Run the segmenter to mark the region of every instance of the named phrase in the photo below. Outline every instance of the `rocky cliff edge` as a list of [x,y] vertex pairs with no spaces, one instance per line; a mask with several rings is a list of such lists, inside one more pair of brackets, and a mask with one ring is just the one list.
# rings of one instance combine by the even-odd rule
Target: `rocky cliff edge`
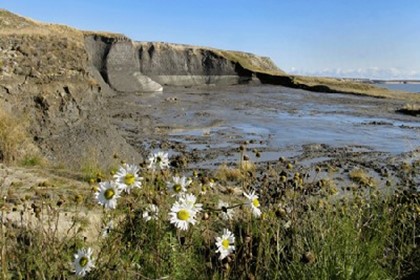
[[[150,91],[161,91],[166,86],[226,85],[267,83],[324,92],[342,92],[371,95],[382,97],[397,97],[386,90],[380,90],[372,86],[331,79],[290,76],[281,70],[268,58],[247,53],[192,46],[153,42],[134,42],[122,34],[80,31],[66,26],[40,23],[0,9],[0,109],[14,115],[22,116],[31,121],[30,134],[36,144],[50,160],[72,166],[76,166],[88,159],[94,158],[101,163],[106,163],[111,155],[117,154],[128,160],[140,160],[140,155],[126,141],[102,114],[96,113],[102,110],[108,97],[130,92],[140,93]],[[400,93],[397,98],[405,98]]]
[[61,25],[41,23],[9,12],[5,10],[0,10],[0,109],[16,116],[22,116],[31,121],[30,134],[43,153],[51,160],[67,165],[76,166],[90,158],[95,158],[100,162],[107,162],[107,157],[117,154],[128,160],[139,160],[140,156],[107,120],[95,113],[103,109],[107,98],[122,93],[136,92],[161,91],[164,86],[225,85],[252,83],[260,83],[254,71],[269,71],[273,73],[284,74],[269,59],[246,53],[226,51],[183,45],[135,42],[123,35],[103,32],[85,32]]

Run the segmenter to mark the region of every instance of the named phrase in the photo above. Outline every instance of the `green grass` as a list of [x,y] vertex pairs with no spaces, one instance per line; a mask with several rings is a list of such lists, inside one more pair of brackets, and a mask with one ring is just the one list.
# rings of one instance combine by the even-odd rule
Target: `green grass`
[[[386,195],[368,186],[344,191],[337,197],[329,188],[335,185],[330,178],[327,183],[306,182],[297,170],[283,163],[288,181],[280,180],[276,187],[259,181],[246,170],[240,168],[235,172],[245,172],[240,176],[222,176],[220,171],[214,174],[218,186],[210,190],[204,195],[200,195],[202,178],[195,176],[187,192],[198,195],[198,201],[204,205],[204,211],[197,216],[197,224],[184,231],[175,228],[169,221],[168,214],[175,199],[166,190],[166,183],[173,174],[170,170],[154,173],[147,170],[142,170],[143,186],[119,198],[117,208],[112,210],[101,209],[92,196],[74,203],[69,197],[64,208],[46,195],[32,204],[29,195],[25,201],[9,205],[7,201],[2,201],[1,250],[1,273],[4,279],[75,279],[71,262],[77,250],[84,247],[92,247],[95,267],[85,278],[90,279],[401,279],[410,274],[419,271],[420,254],[418,248],[420,207],[417,193],[397,190]],[[262,214],[260,218],[253,217],[241,192],[225,192],[225,185],[244,191],[258,184]],[[226,227],[235,234],[235,252],[221,261],[216,251],[215,239]],[[90,226],[83,209],[90,209],[87,215],[99,215],[104,225],[113,220],[114,226],[107,237],[102,237],[98,227],[92,238],[85,239],[84,229]],[[218,199],[223,199],[235,207],[236,214],[234,220],[228,222],[221,220],[216,209]],[[149,202],[160,206],[159,219],[145,222],[141,215]],[[70,216],[73,222],[67,231],[60,230],[60,220]],[[20,211],[21,217],[13,222],[6,218],[13,212],[12,207]],[[112,180],[109,174],[101,180]],[[270,176],[281,176],[271,171]],[[181,170],[173,171],[179,174]]]
[[19,164],[25,167],[30,167],[41,166],[45,164],[45,159],[41,156],[39,154],[35,154],[31,155],[25,155]]

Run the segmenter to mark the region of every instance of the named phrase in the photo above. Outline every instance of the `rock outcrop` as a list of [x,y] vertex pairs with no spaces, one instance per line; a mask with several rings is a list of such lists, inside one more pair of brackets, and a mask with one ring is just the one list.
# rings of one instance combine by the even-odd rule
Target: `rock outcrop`
[[115,94],[95,71],[84,44],[84,33],[65,26],[42,24],[13,14],[4,10],[0,10],[0,109],[29,120],[31,124],[29,132],[32,136],[35,143],[46,157],[52,162],[78,168],[87,162],[109,163],[114,153],[128,159],[138,159],[142,157],[134,150],[110,123],[107,119],[100,118],[96,112],[101,111],[106,98]]
[[191,46],[162,43],[156,43],[148,42],[146,43],[136,43],[140,60],[140,66],[141,72],[163,85],[187,86],[209,84],[225,85],[242,84],[252,82],[257,82],[252,72],[243,68],[239,63],[226,58],[218,50],[214,50],[207,48],[200,48]]
[[93,35],[88,35],[85,39],[85,43],[86,49],[89,55],[89,60],[94,67],[101,75],[105,82],[107,82],[111,88],[118,92],[145,92],[162,91],[162,86],[140,72],[140,63],[138,55],[132,41],[126,38],[121,39],[115,38],[107,38],[103,36]]
[[[36,143],[47,157],[54,161],[69,165],[77,166],[89,158],[106,165],[112,155],[117,154],[128,160],[137,161],[141,159],[139,153],[123,138],[104,113],[99,113],[107,102],[107,98],[123,93],[138,93],[160,91],[167,86],[221,85],[269,83],[317,91],[332,92],[371,93],[375,87],[335,80],[317,79],[290,76],[276,67],[270,59],[243,52],[229,51],[185,45],[151,42],[135,42],[120,34],[81,31],[65,26],[39,23],[0,9],[0,109],[8,111],[13,114],[26,116],[32,123],[30,132]],[[381,91],[377,96],[384,96]]]
[[103,36],[96,34],[85,34],[85,41],[86,48],[92,64],[106,82],[114,89],[121,92],[134,92],[157,91],[162,90],[162,86],[226,85],[256,83],[260,82],[256,75],[256,71],[271,71],[269,73],[286,74],[279,69],[274,64],[269,58],[261,57],[247,53],[220,50],[208,48],[156,42],[133,42],[127,38],[119,38]]

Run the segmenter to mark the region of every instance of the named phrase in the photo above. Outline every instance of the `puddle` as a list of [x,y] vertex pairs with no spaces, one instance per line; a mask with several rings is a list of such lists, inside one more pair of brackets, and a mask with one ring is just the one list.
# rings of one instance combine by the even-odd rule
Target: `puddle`
[[308,167],[313,166],[320,163],[330,160],[332,159],[329,157],[316,157],[318,158],[313,158],[302,160],[298,163],[304,167]]
[[[304,112],[298,116],[289,114],[280,114],[275,121],[264,124],[268,127],[271,127],[273,134],[273,141],[272,145],[297,144],[303,145],[313,143],[320,143],[338,146],[356,145],[367,146],[378,151],[394,153],[395,154],[409,151],[420,145],[420,132],[418,124],[406,122],[397,122],[392,125],[374,125],[375,122],[383,122],[383,119],[376,119],[337,114],[332,115],[321,112],[315,115],[308,115]],[[411,129],[403,130],[402,125],[413,127]]]

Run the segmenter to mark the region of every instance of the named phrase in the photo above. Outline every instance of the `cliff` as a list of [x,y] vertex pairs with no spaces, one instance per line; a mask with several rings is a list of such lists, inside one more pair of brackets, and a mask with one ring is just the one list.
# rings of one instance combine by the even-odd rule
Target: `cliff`
[[134,42],[124,37],[111,37],[97,34],[85,33],[85,45],[91,62],[104,81],[117,91],[127,92],[162,91],[162,85],[177,86],[212,85],[233,85],[259,82],[255,75],[256,71],[267,71],[281,75],[286,74],[277,68],[269,58],[261,57],[252,54],[185,45],[154,42]]
[[134,42],[124,35],[102,32],[81,31],[65,26],[38,22],[9,12],[5,10],[0,10],[0,108],[10,114],[22,117],[30,121],[30,133],[35,143],[50,160],[68,165],[75,166],[89,158],[95,157],[100,162],[108,162],[110,156],[117,154],[126,159],[139,160],[141,157],[110,123],[109,119],[105,118],[98,112],[102,110],[107,98],[125,92],[161,91],[163,86],[170,85],[187,86],[209,84],[239,84],[259,81],[255,76],[254,70],[264,69],[284,74],[268,59],[245,53],[224,51],[207,48],[160,43],[146,43]]
[[49,159],[71,165],[76,165],[94,156],[100,162],[107,163],[109,155],[118,154],[125,159],[139,160],[140,156],[110,123],[110,119],[98,113],[104,108],[107,98],[123,93],[138,93],[164,90],[165,86],[228,85],[265,83],[325,92],[341,92],[388,97],[406,98],[404,94],[392,95],[389,91],[368,85],[341,81],[337,79],[326,79],[290,76],[280,69],[268,58],[242,52],[220,50],[211,48],[153,42],[135,42],[123,35],[110,33],[81,31],[66,26],[40,23],[0,9],[0,109],[12,114],[26,117],[31,123],[30,132],[36,144]]
[[140,42],[135,44],[139,54],[141,71],[156,81],[164,85],[185,85],[218,84],[230,85],[235,84],[242,84],[259,82],[254,73],[262,69],[268,71],[274,71],[279,74],[285,74],[283,71],[279,70],[269,58],[261,57],[247,53],[220,50],[208,48],[164,43]]
[[83,162],[95,160],[102,162],[109,162],[109,157],[116,153],[127,159],[137,159],[141,157],[126,141],[110,123],[107,119],[102,118],[96,113],[102,109],[106,97],[114,94],[107,84],[96,77],[84,41],[85,33],[65,26],[45,24],[21,17],[4,10],[0,10],[0,110],[30,122],[29,131],[34,143],[39,147],[44,155],[53,162],[76,167]]

